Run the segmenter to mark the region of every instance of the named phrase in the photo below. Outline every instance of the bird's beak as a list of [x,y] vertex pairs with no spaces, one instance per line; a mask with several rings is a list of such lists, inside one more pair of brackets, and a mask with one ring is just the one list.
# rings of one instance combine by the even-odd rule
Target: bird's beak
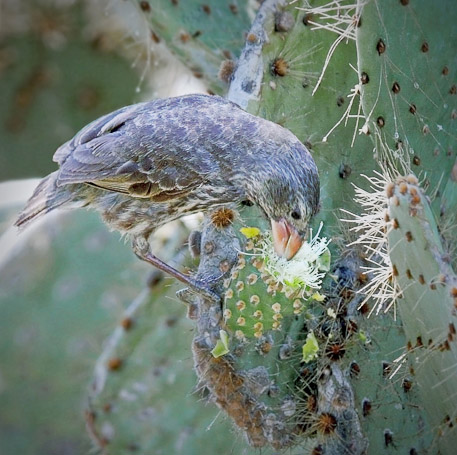
[[285,257],[288,261],[296,254],[302,245],[304,240],[303,238],[293,226],[284,219],[277,221],[271,220],[273,240],[274,249],[280,257]]

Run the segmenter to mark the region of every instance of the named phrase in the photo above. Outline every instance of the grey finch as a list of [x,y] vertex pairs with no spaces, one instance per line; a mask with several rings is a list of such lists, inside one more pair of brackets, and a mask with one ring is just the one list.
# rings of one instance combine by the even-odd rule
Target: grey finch
[[150,250],[148,238],[159,226],[187,214],[244,202],[257,204],[271,222],[274,245],[277,253],[287,259],[292,258],[301,246],[310,219],[319,208],[319,176],[314,160],[304,145],[288,130],[274,123],[247,113],[235,104],[220,97],[203,95],[189,95],[141,103],[119,109],[92,122],[56,151],[53,158],[60,167],[41,181],[16,222],[20,228],[57,207],[85,207],[99,211],[107,226],[131,237],[135,254],[141,258],[189,285],[191,289],[210,298],[216,298],[207,286],[176,270],[156,257]]

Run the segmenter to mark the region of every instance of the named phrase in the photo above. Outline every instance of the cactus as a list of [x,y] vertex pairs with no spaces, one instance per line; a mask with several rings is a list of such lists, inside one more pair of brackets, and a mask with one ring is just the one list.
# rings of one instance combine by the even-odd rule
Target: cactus
[[397,299],[398,311],[404,323],[404,328],[407,338],[408,358],[414,370],[414,378],[423,402],[429,413],[431,426],[436,429],[439,447],[446,453],[452,453],[456,435],[454,422],[456,409],[455,384],[455,375],[452,370],[456,362],[457,351],[456,340],[457,314],[456,310],[457,296],[457,280],[442,244],[431,206],[414,176],[409,176],[404,179],[399,179],[387,188],[389,221],[388,226],[388,240],[389,254],[392,264],[392,273],[400,295]]
[[[321,219],[326,222],[326,232],[338,235],[347,242],[351,238],[335,221],[333,210],[343,208],[359,215],[364,211],[357,200],[351,201],[353,192],[347,180],[361,187],[366,187],[362,173],[371,175],[376,163],[394,165],[396,159],[384,137],[371,127],[372,105],[368,111],[370,93],[366,88],[368,80],[360,62],[371,41],[363,37],[370,31],[364,18],[374,2],[362,8],[348,2],[337,2],[300,12],[290,6],[276,9],[277,2],[266,2],[259,13],[260,21],[256,22],[248,35],[246,47],[234,76],[229,96],[252,112],[287,126],[312,148],[323,182]],[[333,266],[340,292],[335,292],[330,283],[325,289],[326,307],[333,309],[339,323],[331,325],[337,343],[325,339],[325,332],[317,333],[317,345],[329,346],[319,351],[316,369],[318,373],[310,382],[317,390],[317,415],[330,417],[325,425],[321,419],[320,429],[334,427],[333,434],[311,434],[304,432],[301,436],[314,436],[315,449],[327,453],[341,453],[346,449],[360,454],[368,447],[376,453],[401,445],[405,451],[433,450],[431,424],[425,432],[421,428],[430,411],[419,406],[421,394],[428,393],[428,388],[411,390],[413,370],[407,372],[394,362],[393,352],[403,349],[407,342],[400,326],[387,314],[367,321],[356,310],[358,305],[363,313],[373,303],[353,294],[363,287],[363,281],[375,279],[362,271],[370,264],[363,260],[362,242],[355,241],[348,249],[336,251],[335,257],[342,256]],[[334,105],[326,100],[335,98],[335,93],[350,93],[351,84],[341,86],[328,74],[336,67],[340,73],[348,68],[348,60],[356,66],[359,60],[360,82],[355,81],[347,111],[337,115],[338,100]],[[326,390],[336,390],[334,379],[320,383],[315,378],[330,370],[340,381],[338,385],[347,399],[347,412],[353,411],[350,429],[344,427],[344,419],[332,408]],[[207,380],[220,406],[232,413],[224,404],[224,391],[219,386],[219,375],[197,367],[197,372]],[[253,439],[252,434],[261,435],[268,440],[269,433],[265,428],[266,419],[251,414],[248,418],[251,428],[247,436],[255,446],[265,442]],[[343,380],[351,371],[354,360],[371,380]],[[273,31],[275,17],[289,15],[289,30]],[[324,78],[318,77],[332,42],[341,42],[333,51]],[[372,157],[369,137],[355,137],[357,123],[362,133],[375,138],[376,153]],[[392,414],[392,393],[404,404],[398,412]],[[323,327],[332,323],[329,315],[324,311],[317,319]],[[305,27],[319,28],[307,37],[305,53],[302,46]],[[244,362],[230,363],[234,375],[243,371]],[[334,156],[339,166],[329,175],[329,156]],[[396,164],[399,171],[407,169],[408,162],[405,158]],[[333,16],[335,24],[325,24],[318,17]],[[245,415],[240,422],[235,415],[234,420],[243,428],[247,428]],[[313,46],[314,35],[319,36],[322,49]],[[379,98],[388,103],[391,93],[380,93]],[[359,327],[348,338],[346,326]],[[343,442],[336,442],[332,435],[347,435]],[[296,340],[303,340],[307,333],[302,328],[302,333],[294,335]],[[290,380],[289,386],[298,400],[299,392]],[[301,444],[292,430],[292,444]],[[343,128],[343,121],[346,115],[350,128]],[[307,88],[317,89],[313,98]],[[250,292],[260,295],[260,290],[250,288]],[[386,330],[394,335],[385,340]],[[452,444],[452,436],[447,433],[448,444]],[[305,413],[305,418],[313,420],[313,416]],[[344,353],[342,360],[335,351]],[[258,365],[250,358],[250,366]],[[283,444],[273,438],[269,442]],[[218,339],[215,330],[213,344]],[[200,356],[196,365],[204,362]],[[338,363],[328,363],[336,357]],[[381,91],[380,85],[371,84],[376,88]],[[277,366],[282,372],[288,368]],[[244,359],[246,355],[234,352]],[[377,206],[384,205],[381,198]]]
[[[207,83],[209,89],[216,93],[222,93],[226,87],[225,81],[230,80],[232,70],[227,71],[231,64],[237,57],[244,40],[244,34],[248,29],[250,24],[248,3],[235,1],[223,2],[212,0],[201,2],[170,0],[138,1],[136,1],[150,27],[154,41],[164,40],[170,50],[176,54],[191,70],[196,78],[203,78]],[[221,67],[224,62],[226,75]],[[218,76],[221,68],[221,77]]]
[[58,2],[41,2],[29,0],[17,5],[10,4],[2,6],[2,33],[0,45],[0,76],[2,87],[2,102],[0,106],[1,143],[0,148],[0,180],[45,175],[55,169],[51,159],[53,152],[75,132],[98,116],[123,105],[131,104],[139,76],[133,71],[128,62],[115,53],[115,47],[106,45],[109,41],[118,39],[99,31],[96,36],[89,33],[88,21],[101,22],[99,17],[91,17],[91,9],[81,2],[66,3]]
[[[230,83],[228,97],[247,110],[291,129],[310,149],[320,170],[322,207],[312,226],[315,233],[323,221],[321,235],[330,238],[331,264],[320,286],[291,288],[290,283],[278,285],[279,277],[267,267],[271,258],[263,245],[269,238],[264,221],[254,207],[227,207],[222,217],[213,213],[206,217],[200,235],[192,239],[201,256],[197,275],[224,298],[221,306],[184,291],[178,295],[188,306],[189,319],[179,328],[195,326],[192,348],[195,371],[205,398],[223,410],[251,445],[244,453],[276,452],[325,454],[404,453],[451,453],[456,441],[454,379],[457,290],[454,271],[456,186],[455,141],[455,44],[452,39],[455,12],[451,0],[434,4],[404,0],[316,1],[304,3],[266,0],[261,6],[249,32],[234,73],[225,77]],[[118,327],[97,364],[88,420],[97,444],[106,454],[135,449],[145,452],[177,444],[186,437],[181,403],[191,391],[192,378],[168,363],[156,379],[151,380],[151,365],[166,356],[182,358],[185,354],[171,342],[181,338],[180,329],[164,325],[167,314],[178,310],[158,309],[151,299],[159,289],[146,292],[130,307],[124,327]],[[235,55],[240,51],[236,41],[246,28],[247,8],[238,1],[243,20],[234,25],[232,16],[218,24],[212,19],[227,6],[211,3],[136,1],[155,32],[191,69],[204,77],[211,91],[223,91],[216,75],[225,48]],[[211,418],[193,402],[190,418],[197,423],[184,453],[193,453],[198,442],[212,443],[222,452],[233,444],[226,426],[209,436],[201,431]],[[181,380],[172,391],[165,388],[166,372],[177,371]],[[164,429],[149,410],[159,405],[172,430]],[[180,30],[191,37],[182,42]],[[163,428],[163,437],[150,433]],[[196,26],[203,34],[191,36]]]
[[[362,26],[357,29],[357,45],[358,67],[363,86],[361,99],[367,128],[373,133],[377,131],[385,145],[410,166],[413,171],[422,180],[422,185],[433,200],[432,207],[436,216],[442,216],[440,198],[450,175],[455,159],[455,123],[457,116],[457,88],[455,78],[457,67],[455,56],[457,52],[455,28],[449,25],[455,15],[455,5],[450,1],[431,4],[426,1],[409,2],[402,1],[360,3],[358,12],[363,18]],[[379,161],[392,160],[396,168],[400,167],[399,158],[380,156]],[[405,31],[395,33],[399,28]]]

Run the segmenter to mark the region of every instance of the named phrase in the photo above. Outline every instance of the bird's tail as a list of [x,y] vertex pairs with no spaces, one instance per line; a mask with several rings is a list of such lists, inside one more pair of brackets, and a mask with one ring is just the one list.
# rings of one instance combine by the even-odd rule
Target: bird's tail
[[26,226],[37,218],[72,200],[72,193],[63,187],[57,187],[57,178],[58,170],[41,180],[27,204],[20,214],[15,223],[15,226],[22,228]]

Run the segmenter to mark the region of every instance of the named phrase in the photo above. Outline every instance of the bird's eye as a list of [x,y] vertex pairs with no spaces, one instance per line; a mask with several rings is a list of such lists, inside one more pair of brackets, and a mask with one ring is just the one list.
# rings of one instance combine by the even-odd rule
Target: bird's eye
[[294,210],[291,214],[291,216],[292,218],[297,220],[301,218],[301,215],[299,211],[298,210]]

